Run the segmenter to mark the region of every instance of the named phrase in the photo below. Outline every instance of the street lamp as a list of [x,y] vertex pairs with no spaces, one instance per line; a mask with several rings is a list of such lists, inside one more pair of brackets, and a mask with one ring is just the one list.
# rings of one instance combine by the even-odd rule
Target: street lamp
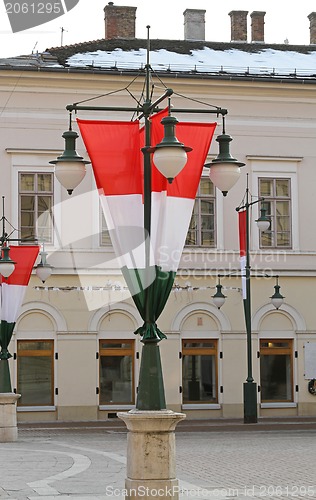
[[187,161],[187,152],[192,151],[192,148],[185,145],[179,142],[175,135],[175,127],[178,121],[175,117],[169,115],[169,116],[163,118],[161,122],[164,127],[164,137],[160,143],[149,152],[153,152],[153,160],[155,165],[165,178],[167,178],[169,183],[172,183],[173,179],[179,174],[184,167]]
[[249,201],[248,175],[247,177],[246,200],[244,205],[236,208],[240,216],[243,212],[245,215],[245,234],[242,230],[241,225],[239,226],[240,236],[240,247],[244,246],[243,243],[245,243],[245,256],[241,254],[241,263],[244,256],[246,259],[244,271],[245,275],[245,288],[243,291],[244,312],[246,328],[247,354],[247,377],[246,381],[243,385],[244,415],[244,423],[257,423],[257,385],[254,380],[252,372],[252,337],[251,314],[251,290],[250,277],[251,273],[249,243],[250,238],[249,225],[249,208],[254,204],[259,202],[259,200]]
[[44,242],[43,245],[43,249],[39,254],[41,259],[39,263],[35,267],[35,271],[38,278],[44,283],[51,275],[53,270],[53,266],[52,266],[48,263],[47,262],[47,255],[49,255],[45,251]]
[[[162,96],[152,103],[151,96],[151,68],[149,60],[150,48],[148,25],[147,50],[147,63],[145,67],[145,93],[144,102],[139,104],[137,108],[92,106],[79,103],[66,106],[68,112],[91,111],[132,112],[144,119],[144,145],[142,149],[144,170],[143,189],[144,208],[145,260],[145,275],[149,276],[150,261],[150,248],[152,197],[152,160],[156,167],[170,183],[181,171],[187,160],[187,154],[191,149],[190,145],[185,145],[176,138],[175,129],[178,122],[174,116],[170,116],[170,97],[174,94],[173,90],[167,88]],[[140,369],[136,408],[143,410],[158,410],[166,407],[165,400],[158,342],[165,337],[156,327],[154,319],[158,317],[152,310],[153,291],[150,285],[145,287],[141,311],[145,326],[139,329],[143,344],[142,359]],[[72,131],[70,118],[69,131],[63,134],[65,141],[65,152],[55,160],[49,162],[56,165],[56,176],[70,195],[84,175],[86,162],[77,152],[75,147],[76,133]],[[226,192],[238,178],[243,163],[237,161],[230,155],[229,144],[232,138],[226,134],[224,117],[227,113],[226,109],[214,106],[207,109],[172,109],[176,113],[211,113],[223,116],[223,133],[216,139],[219,143],[219,156],[212,162],[211,171],[215,173],[218,168],[228,171],[229,183],[223,183],[222,190]],[[158,145],[152,146],[151,128],[150,119],[159,110],[158,105],[164,100],[169,98],[168,115],[163,118],[161,122],[164,128],[164,137]],[[168,297],[170,290],[164,296],[164,303],[159,310],[160,314]],[[144,282],[150,283],[149,277]],[[140,311],[139,304],[135,302]]]
[[13,272],[14,271],[16,262],[15,262],[10,258],[9,254],[10,248],[7,243],[6,241],[2,243],[0,262],[0,273],[4,278],[8,278]]
[[[33,267],[39,250],[39,246],[23,245],[9,247],[9,242],[14,241],[22,241],[19,239],[11,239],[10,234],[6,233],[5,224],[7,221],[4,214],[4,196],[3,198],[2,234],[0,238],[1,247],[0,272],[0,352],[0,442],[8,442],[16,441],[17,437],[16,410],[16,403],[20,395],[13,393],[11,383],[9,360],[12,356],[8,349],[13,332],[20,310]],[[11,229],[11,234],[15,230],[9,222]],[[10,257],[9,251],[13,258]]]
[[[177,139],[175,132],[178,121],[171,113],[170,97],[175,93],[167,87],[162,96],[152,102],[149,30],[148,25],[147,50],[147,61],[145,67],[145,89],[143,102],[135,98],[138,104],[136,108],[89,106],[83,102],[65,106],[70,113],[79,111],[118,112],[131,112],[138,118],[133,122],[93,122],[93,133],[89,133],[87,121],[78,120],[80,130],[92,162],[97,186],[104,202],[111,215],[109,219],[114,237],[112,241],[117,257],[128,256],[128,264],[120,266],[137,308],[144,322],[135,333],[140,334],[143,345],[135,410],[117,415],[125,421],[129,431],[127,458],[127,489],[135,488],[141,484],[151,486],[156,480],[169,491],[175,486],[175,446],[174,427],[186,415],[168,411],[166,405],[159,346],[159,342],[166,337],[159,329],[156,322],[164,308],[172,288],[178,264],[174,255],[181,255],[191,216],[189,207],[193,207],[200,177],[216,124],[212,123],[183,123],[182,134],[193,143],[186,145]],[[56,164],[56,177],[70,194],[84,176],[86,161],[76,153],[75,146],[76,135],[71,131],[71,118],[69,132],[62,135],[66,141],[64,154],[50,163]],[[224,139],[219,139],[220,153],[215,167],[229,163],[239,168],[240,164],[229,155],[229,141],[223,129]],[[224,116],[228,110],[213,106],[206,109],[171,109],[175,113],[211,113]],[[129,233],[133,232],[132,245],[137,239],[136,233],[141,224],[142,241],[131,247],[126,228],[128,218],[131,225]],[[162,261],[161,250],[167,245],[168,251],[168,266]],[[157,106],[168,98],[168,110],[160,110]],[[161,121],[164,131],[162,140],[160,120],[157,126],[160,111],[165,115]],[[122,175],[127,175],[126,190],[119,181]],[[183,168],[193,147],[189,169]],[[185,131],[187,124],[194,130],[193,138]],[[105,143],[111,152],[104,160]],[[176,237],[177,223],[181,230],[181,238]],[[161,248],[151,248],[157,241],[161,243]],[[144,127],[140,130],[139,119],[144,119]],[[109,127],[102,136],[102,127]],[[166,220],[167,212],[173,224]],[[112,182],[104,178],[111,175]],[[143,220],[139,223],[139,215],[143,215]],[[142,151],[143,161],[138,160]],[[127,129],[131,133],[126,140]],[[115,217],[120,216],[116,226]],[[154,147],[152,141],[159,142]],[[137,258],[134,252],[137,245]],[[162,232],[165,238],[160,240]],[[169,228],[164,234],[165,226]]]
[[212,296],[214,305],[219,309],[220,309],[225,302],[226,296],[222,293],[222,289],[223,287],[220,282],[220,278],[219,276],[219,281],[217,285],[216,286],[216,293]]
[[[0,220],[2,224],[2,233],[0,237],[0,301],[1,306],[0,309],[0,393],[11,393],[11,381],[8,360],[12,357],[8,350],[9,343],[12,337],[13,331],[19,312],[35,261],[39,253],[39,249],[38,245],[30,245],[31,240],[26,240],[22,238],[12,238],[12,235],[16,230],[13,225],[9,222],[5,215],[5,197],[2,195],[2,216]],[[41,263],[34,269],[46,269],[51,267],[46,261],[46,252],[42,253],[42,258]],[[25,245],[10,245],[12,242],[25,243]],[[36,273],[41,279],[45,276],[40,273]],[[13,259],[9,256],[12,252]],[[8,231],[5,225],[9,226]]]
[[76,151],[75,146],[76,140],[79,136],[76,132],[72,130],[72,116],[70,113],[69,118],[69,130],[64,132],[62,136],[65,140],[65,149],[61,156],[56,159],[48,162],[55,165],[55,173],[56,177],[62,186],[66,188],[69,195],[73,192],[74,188],[78,186],[85,176],[86,172],[86,164],[91,163],[83,159]]
[[205,167],[210,169],[209,174],[210,179],[215,186],[222,191],[224,197],[226,196],[229,190],[235,185],[239,178],[241,173],[240,168],[246,165],[233,157],[230,153],[230,142],[232,141],[232,137],[225,132],[225,113],[222,116],[222,134],[219,135],[216,140],[219,144],[219,155],[209,163],[205,164]]
[[[251,201],[250,198],[248,184],[248,173],[247,175],[247,185],[245,198],[245,202],[235,209],[239,214],[239,229],[240,247],[241,269],[243,285],[242,289],[246,330],[247,354],[247,378],[243,386],[244,416],[244,423],[257,423],[257,385],[254,380],[252,372],[252,339],[251,310],[251,278],[250,251],[249,210],[251,206],[260,202],[264,202],[263,198]],[[270,225],[270,220],[266,215],[266,210],[262,204],[260,216],[256,221],[259,231],[264,231],[268,229]],[[277,282],[275,286],[275,293],[271,298],[271,302],[277,310],[283,303],[284,298],[281,294],[277,276]],[[225,298],[221,291],[222,288],[220,284],[217,287],[218,291],[213,297],[214,304],[219,308],[225,302]]]
[[271,297],[271,302],[277,310],[280,308],[284,301],[284,297],[280,292],[280,287],[278,281],[279,276],[276,276],[276,284],[274,287],[275,291],[273,295]]
[[[243,386],[244,392],[244,423],[257,423],[257,385],[254,381],[252,373],[252,344],[251,305],[251,284],[250,280],[251,276],[250,254],[249,207],[260,202],[263,203],[265,199],[261,198],[250,202],[248,182],[248,173],[247,175],[247,184],[245,201],[244,205],[237,207],[236,210],[239,214],[239,230],[241,254],[241,266],[245,257],[244,277],[245,279],[245,286],[243,292],[244,311],[247,337],[247,379]],[[260,216],[256,222],[261,232],[269,228],[270,222],[266,215],[265,207],[262,204]],[[279,292],[279,288],[275,288],[275,301],[272,300],[273,305],[278,309],[283,302],[283,298]],[[241,217],[245,217],[243,223]]]

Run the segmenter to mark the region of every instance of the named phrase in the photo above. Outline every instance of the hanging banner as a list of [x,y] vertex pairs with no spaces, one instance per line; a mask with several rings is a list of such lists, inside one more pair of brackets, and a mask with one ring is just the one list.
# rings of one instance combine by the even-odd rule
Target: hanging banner
[[8,345],[11,339],[14,327],[20,311],[33,267],[39,252],[39,246],[10,246],[10,257],[15,263],[15,269],[11,275],[7,278],[0,276],[0,292],[1,298],[0,321],[0,347],[1,345],[0,359],[7,359],[12,356],[8,352]]
[[[160,339],[166,337],[157,328],[156,321],[161,313],[170,294],[185,242],[201,174],[217,123],[179,123],[176,128],[176,134],[179,141],[191,147],[187,164],[171,184],[152,164],[151,200],[151,221],[150,242],[145,243],[147,236],[144,230],[144,200],[143,173],[144,163],[141,149],[144,145],[144,132],[138,121],[132,122],[92,121],[77,119],[79,128],[91,161],[110,237],[123,274],[136,305],[144,321],[144,325],[137,331],[146,339]],[[166,115],[166,110],[151,117],[151,134],[152,146],[160,142],[164,134],[161,118]],[[150,248],[149,265],[146,265],[146,254],[145,247],[147,243]]]
[[239,231],[240,253],[241,278],[242,280],[242,294],[244,301],[247,297],[246,286],[246,244],[247,246],[246,237],[246,210],[238,211]]

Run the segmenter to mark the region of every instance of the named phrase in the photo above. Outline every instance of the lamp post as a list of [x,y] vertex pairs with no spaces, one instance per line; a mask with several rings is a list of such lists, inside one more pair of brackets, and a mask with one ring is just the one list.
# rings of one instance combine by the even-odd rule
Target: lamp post
[[[142,149],[144,170],[143,192],[144,198],[144,236],[145,246],[144,313],[144,323],[152,329],[146,333],[145,328],[140,329],[143,345],[136,408],[142,410],[158,410],[166,408],[158,342],[166,336],[160,334],[153,325],[152,303],[153,295],[150,285],[150,244],[152,209],[152,156],[156,167],[170,183],[178,174],[186,163],[187,153],[192,149],[178,141],[175,135],[175,129],[178,122],[175,117],[170,116],[170,105],[168,116],[164,117],[161,122],[164,128],[164,137],[160,143],[153,147],[151,143],[151,128],[150,119],[158,111],[162,111],[157,107],[161,102],[173,96],[173,90],[167,88],[162,96],[152,103],[151,96],[151,78],[149,29],[148,25],[147,30],[147,62],[145,68],[145,101],[136,108],[101,106],[94,106],[77,103],[65,107],[70,112],[87,111],[107,112],[105,111],[137,113],[139,119],[144,118],[145,144]],[[84,176],[86,161],[76,152],[75,141],[78,136],[72,129],[70,117],[69,131],[63,134],[65,141],[65,152],[55,160],[49,162],[55,165],[57,178],[70,195]],[[229,144],[232,139],[225,131],[225,116],[228,110],[214,106],[206,109],[171,109],[176,113],[211,113],[223,117],[223,133],[216,139],[219,143],[219,153],[217,158],[212,161],[212,173],[219,168],[229,171],[229,175],[234,175],[234,182],[223,183],[223,190],[227,192],[240,175],[240,166],[245,165],[239,162],[230,155]]]
[[[9,365],[8,360],[13,356],[9,353],[8,348],[19,311],[34,263],[38,255],[39,247],[30,245],[10,246],[11,242],[24,242],[19,238],[12,238],[11,235],[15,229],[5,216],[5,198],[3,195],[2,200],[2,216],[0,220],[2,224],[2,233],[0,237],[0,304],[1,302],[0,314],[0,393],[12,393]],[[10,227],[7,232],[6,224]]]
[[[11,383],[9,360],[12,356],[9,351],[9,345],[24,296],[34,264],[39,250],[39,246],[24,245],[8,247],[12,241],[20,242],[23,240],[11,238],[12,233],[15,229],[6,218],[4,214],[4,197],[2,197],[3,213],[0,222],[2,222],[2,234],[0,238],[0,301],[1,305],[0,312],[0,424],[0,442],[9,442],[16,441],[17,437],[16,410],[16,403],[20,395],[13,393]],[[6,229],[6,222],[10,226],[9,233]]]
[[[144,145],[141,149],[143,156],[143,186],[141,191],[135,191],[143,201],[143,213],[144,269],[128,269],[122,265],[122,271],[144,323],[135,333],[140,333],[143,345],[136,405],[137,410],[117,415],[124,420],[129,430],[127,462],[127,475],[126,486],[128,491],[136,491],[140,485],[167,489],[177,485],[175,478],[175,445],[174,430],[176,423],[186,415],[167,411],[159,347],[159,342],[166,337],[157,327],[156,321],[163,310],[171,290],[175,275],[175,268],[168,272],[157,264],[153,266],[152,261],[151,239],[153,222],[152,217],[153,213],[152,204],[154,199],[157,207],[157,198],[153,190],[153,164],[168,182],[167,187],[184,167],[191,144],[187,146],[177,140],[175,133],[177,122],[176,118],[170,115],[170,99],[174,92],[166,87],[164,94],[153,102],[151,98],[151,78],[149,29],[148,25],[147,50],[147,59],[145,69],[145,83],[144,102],[138,102],[137,108],[100,106],[87,105],[82,102],[66,106],[71,115],[72,111],[123,112],[131,112],[144,121]],[[84,175],[86,161],[76,153],[75,147],[76,133],[71,130],[71,120],[68,133],[64,133],[65,145],[65,152],[51,163],[55,164],[57,178],[70,194]],[[203,140],[197,133],[195,141],[195,153],[200,158],[199,162],[193,164],[194,176],[190,170],[190,182],[198,187],[199,179],[214,130],[215,125],[203,123]],[[164,136],[160,143],[153,147],[152,142],[153,121],[159,110],[158,105],[167,98],[169,100],[168,113],[161,121],[164,131]],[[215,162],[217,166],[233,165],[238,169],[241,164],[231,157],[229,150],[230,137],[223,132],[219,139],[220,153]],[[224,117],[227,113],[226,109],[214,106],[206,109],[171,109],[175,113],[212,113]],[[95,172],[97,160],[93,161],[93,146],[89,151],[87,135],[83,138],[88,150]],[[187,212],[187,224],[182,228],[184,245],[185,237],[191,214]],[[141,291],[133,293],[134,284],[140,285]],[[86,125],[78,121],[82,136]],[[167,494],[165,498],[178,498],[177,493]],[[130,177],[141,176],[141,172],[133,171]],[[100,192],[103,188],[96,176],[97,186]],[[116,207],[117,212],[122,210],[121,205]],[[99,144],[93,143],[96,149],[100,149]],[[164,186],[164,192],[168,194],[168,188]],[[193,208],[195,193],[191,203]],[[155,276],[152,280],[153,267]],[[134,151],[134,157],[139,154]],[[222,188],[229,190],[230,186]]]
[[[249,207],[260,200],[249,202],[249,189],[247,184],[246,194],[246,200],[245,204],[235,209],[238,211],[245,210],[246,220],[246,231],[245,250],[246,254],[245,271],[245,289],[243,292],[243,297],[244,311],[246,330],[247,354],[247,378],[243,385],[244,420],[244,423],[257,423],[257,385],[254,380],[252,370],[252,337],[251,314],[251,286],[250,277],[251,273],[249,245]],[[247,183],[248,185],[248,176],[247,178]]]
[[[251,201],[249,192],[248,181],[248,173],[247,175],[247,183],[246,192],[243,204],[235,209],[239,214],[239,227],[240,247],[242,282],[242,288],[246,333],[247,355],[247,376],[246,381],[243,385],[243,394],[244,424],[257,423],[257,385],[253,378],[252,361],[252,335],[251,312],[251,275],[250,252],[250,232],[249,228],[250,222],[250,207],[265,200],[261,198]],[[260,211],[260,216],[256,221],[258,227],[260,231],[264,231],[268,229],[270,225],[270,220],[266,215],[266,211],[263,204]],[[278,283],[278,276],[276,276],[277,280],[275,287],[275,292],[271,298],[271,302],[277,310],[282,305],[284,298],[280,292],[280,287]],[[219,281],[217,287],[217,291],[213,297],[214,304],[219,308],[224,304],[226,298],[222,292],[222,286]]]
[[[244,276],[243,297],[244,311],[246,330],[247,356],[247,376],[246,381],[243,385],[244,419],[244,423],[257,423],[257,385],[253,378],[252,365],[252,335],[251,312],[251,276],[250,253],[250,233],[249,229],[250,219],[249,208],[255,204],[264,202],[263,197],[250,202],[248,182],[248,173],[247,175],[247,183],[245,200],[244,204],[236,208],[240,217],[243,213],[246,216],[243,223],[239,217],[239,228],[241,259],[241,264],[243,268],[243,260],[245,256]],[[270,225],[270,221],[266,214],[264,206],[262,206],[260,216],[256,221],[260,231],[264,231],[268,229]],[[283,301],[283,297],[279,293],[279,288],[274,290],[279,295],[279,302],[275,301],[273,303],[278,305],[277,309]]]

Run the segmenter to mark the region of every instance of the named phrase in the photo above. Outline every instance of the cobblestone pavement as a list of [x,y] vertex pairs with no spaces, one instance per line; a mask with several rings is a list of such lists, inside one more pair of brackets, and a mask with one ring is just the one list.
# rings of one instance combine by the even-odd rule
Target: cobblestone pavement
[[[179,479],[180,499],[212,499],[257,498],[274,499],[278,498],[303,499],[316,498],[316,425],[255,425],[249,426],[224,424],[220,426],[185,422],[176,433],[177,453],[177,475]],[[16,443],[0,443],[0,498],[14,500],[102,500],[114,498],[121,500],[124,496],[124,485],[126,470],[126,433],[124,425],[115,424],[100,426],[71,425],[66,426],[24,425],[19,428],[19,437]]]

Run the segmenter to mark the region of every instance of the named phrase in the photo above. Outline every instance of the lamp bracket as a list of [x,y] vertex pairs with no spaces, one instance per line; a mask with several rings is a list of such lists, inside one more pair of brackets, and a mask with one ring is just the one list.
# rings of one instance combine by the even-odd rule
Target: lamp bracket
[[238,212],[245,209],[249,208],[249,207],[258,203],[266,201],[265,200],[265,198],[261,197],[259,197],[259,198],[253,201],[245,203],[245,204],[238,207],[236,207],[236,211]]

